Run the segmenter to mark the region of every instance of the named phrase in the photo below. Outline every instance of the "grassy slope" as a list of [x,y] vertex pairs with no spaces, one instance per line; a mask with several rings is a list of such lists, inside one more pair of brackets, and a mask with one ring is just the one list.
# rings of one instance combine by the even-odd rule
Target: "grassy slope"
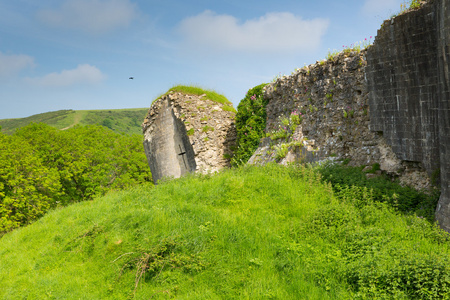
[[[315,174],[308,170],[269,165],[263,168],[252,167],[232,170],[210,177],[189,177],[162,184],[153,189],[143,186],[124,192],[112,193],[98,200],[81,203],[50,213],[32,225],[12,232],[0,239],[0,298],[5,299],[125,299],[133,296],[137,299],[165,299],[172,297],[184,299],[350,299],[353,289],[345,279],[355,272],[367,269],[376,281],[378,271],[386,275],[388,270],[403,267],[405,257],[438,257],[446,263],[450,252],[448,242],[439,241],[439,234],[417,217],[402,217],[383,206],[370,205],[358,209],[350,203],[339,203],[334,196],[329,185],[322,184]],[[150,270],[140,281],[134,293],[135,283],[140,274],[138,262],[147,262]]]
[[144,119],[148,109],[146,108],[137,108],[135,109],[94,110],[63,110],[39,114],[24,118],[10,119],[6,119],[0,120],[0,125],[2,128],[2,132],[8,134],[13,134],[16,129],[27,125],[32,122],[37,123],[45,123],[58,129],[66,129],[78,124],[88,125],[92,124],[109,125],[108,127],[117,132],[131,133],[141,134],[141,130],[140,125]]

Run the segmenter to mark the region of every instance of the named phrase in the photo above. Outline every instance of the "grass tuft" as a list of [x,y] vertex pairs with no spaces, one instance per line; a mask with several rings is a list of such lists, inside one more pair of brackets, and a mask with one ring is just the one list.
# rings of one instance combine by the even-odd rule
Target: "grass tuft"
[[201,99],[205,100],[208,99],[214,102],[225,104],[224,107],[226,106],[228,108],[221,108],[228,111],[230,106],[232,109],[232,103],[225,96],[220,94],[213,90],[205,89],[201,87],[195,86],[175,85],[166,92],[158,96],[153,102],[159,99],[164,96],[169,94],[172,92],[179,92],[190,95],[198,95],[196,96],[206,95]]

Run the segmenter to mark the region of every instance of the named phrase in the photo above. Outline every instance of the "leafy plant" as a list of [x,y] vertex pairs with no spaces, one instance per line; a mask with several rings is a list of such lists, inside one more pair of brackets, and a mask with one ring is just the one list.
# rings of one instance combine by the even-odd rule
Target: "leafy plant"
[[282,144],[275,145],[275,149],[276,157],[277,159],[281,159],[283,158],[287,155],[289,148],[289,146],[285,143],[280,143]]
[[187,130],[187,135],[190,136],[194,135],[195,131],[194,128],[189,128],[191,129]]
[[[439,194],[436,190],[429,193],[419,192],[410,187],[404,187],[388,178],[381,176],[368,180],[362,171],[362,167],[350,167],[337,164],[326,164],[317,170],[322,174],[324,180],[331,183],[335,192],[339,192],[353,186],[366,188],[372,191],[373,197],[373,201],[389,203],[388,204],[402,212],[409,213],[413,212],[427,219],[431,222],[434,220],[434,210],[437,204],[439,198]],[[380,168],[379,164],[374,164],[370,172],[376,172]]]
[[238,106],[238,110],[236,116],[237,142],[233,157],[231,161],[233,166],[237,166],[246,163],[258,146],[260,141],[264,136],[264,132],[266,125],[266,106],[268,102],[263,96],[263,88],[268,84],[261,84],[249,90],[244,99],[242,99]]
[[202,132],[206,133],[206,132],[210,131],[214,131],[214,127],[207,125],[206,125],[202,128]]

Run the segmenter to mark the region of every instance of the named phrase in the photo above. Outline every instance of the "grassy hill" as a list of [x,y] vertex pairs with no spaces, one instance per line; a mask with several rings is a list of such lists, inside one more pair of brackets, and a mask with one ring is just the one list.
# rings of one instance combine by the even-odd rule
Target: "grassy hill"
[[155,189],[145,185],[126,191],[110,193],[104,197],[52,211],[35,223],[4,235],[0,240],[0,298],[6,299],[318,299],[448,299],[450,295],[450,242],[448,236],[422,218],[412,215],[401,215],[385,204],[374,202],[370,190],[352,186],[334,193],[331,185],[323,182],[317,172],[310,168],[269,165],[265,167],[248,167],[229,170],[212,176],[197,175],[161,183]]
[[0,120],[0,125],[2,128],[2,132],[8,134],[13,134],[16,129],[23,127],[31,123],[44,123],[49,125],[58,129],[66,129],[72,127],[77,124],[87,125],[98,124],[109,128],[116,132],[121,132],[131,134],[141,134],[141,129],[140,125],[143,121],[147,113],[148,109],[146,108],[136,108],[134,109],[122,109],[100,110],[62,110],[34,115],[26,118],[6,119]]

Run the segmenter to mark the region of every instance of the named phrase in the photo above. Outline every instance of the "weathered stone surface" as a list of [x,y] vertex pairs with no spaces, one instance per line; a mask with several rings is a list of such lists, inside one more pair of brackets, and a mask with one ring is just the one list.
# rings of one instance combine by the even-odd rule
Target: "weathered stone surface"
[[177,178],[186,173],[195,171],[196,165],[193,149],[188,137],[184,123],[175,116],[173,108],[170,104],[169,99],[165,99],[156,104],[158,112],[151,110],[152,122],[145,135],[144,146],[145,151],[152,174],[153,180],[156,184],[159,179],[165,177],[173,177]]
[[[264,97],[268,98],[266,132],[270,134],[282,129],[281,118],[288,118],[293,111],[300,114],[302,121],[290,138],[272,141],[266,140],[251,159],[249,163],[263,163],[276,160],[276,147],[284,143],[290,145],[290,152],[295,153],[300,160],[309,161],[318,161],[326,158],[341,159],[350,159],[350,165],[371,165],[379,162],[382,155],[395,159],[395,155],[379,134],[369,130],[369,111],[367,86],[365,80],[365,50],[359,53],[355,51],[337,54],[332,60],[318,62],[313,65],[297,70],[293,75],[280,78],[275,82],[266,86]],[[398,170],[391,161],[383,165],[385,171],[393,172]],[[282,163],[292,160],[292,156],[288,154],[283,158],[277,160]]]
[[367,77],[369,93],[370,119],[370,130],[381,132],[399,159],[408,162],[416,162],[423,166],[423,170],[405,170],[402,182],[424,187],[429,186],[431,181],[419,180],[441,172],[441,197],[436,212],[437,220],[445,230],[450,231],[450,203],[449,190],[450,154],[448,149],[450,145],[449,132],[450,128],[449,123],[450,114],[449,107],[449,36],[449,0],[428,1],[421,9],[409,12],[384,22],[376,37],[374,45],[367,50]]
[[439,136],[440,167],[441,183],[441,195],[436,212],[436,216],[439,223],[450,233],[450,0],[442,0],[436,1],[437,23],[438,32],[437,36],[438,42],[438,75],[439,83],[437,87],[438,97],[438,108],[439,112],[438,116]]
[[232,148],[235,144],[236,136],[236,130],[234,122],[235,113],[223,109],[223,104],[206,99],[205,95],[188,95],[177,92],[172,92],[156,100],[150,108],[147,116],[142,125],[144,136],[144,144],[151,171],[155,182],[163,177],[170,176],[177,178],[188,172],[196,171],[204,173],[215,172],[225,167],[229,167],[232,153]]
[[[430,177],[434,177],[440,171],[441,196],[436,211],[436,218],[443,229],[450,232],[450,101],[449,80],[450,60],[449,50],[450,32],[450,0],[436,0],[427,2],[421,9],[404,14],[383,23],[373,46],[360,53],[341,53],[331,60],[319,62],[299,70],[292,75],[283,77],[266,87],[265,95],[268,99],[266,133],[276,132],[284,128],[281,120],[288,117],[294,111],[301,112],[303,121],[289,137],[275,140],[265,138],[248,163],[263,164],[273,160],[283,164],[294,160],[313,161],[324,159],[350,159],[350,165],[371,165],[378,162],[382,171],[400,177],[400,183],[424,190],[431,186]],[[276,153],[284,143],[289,150],[281,159]]]

